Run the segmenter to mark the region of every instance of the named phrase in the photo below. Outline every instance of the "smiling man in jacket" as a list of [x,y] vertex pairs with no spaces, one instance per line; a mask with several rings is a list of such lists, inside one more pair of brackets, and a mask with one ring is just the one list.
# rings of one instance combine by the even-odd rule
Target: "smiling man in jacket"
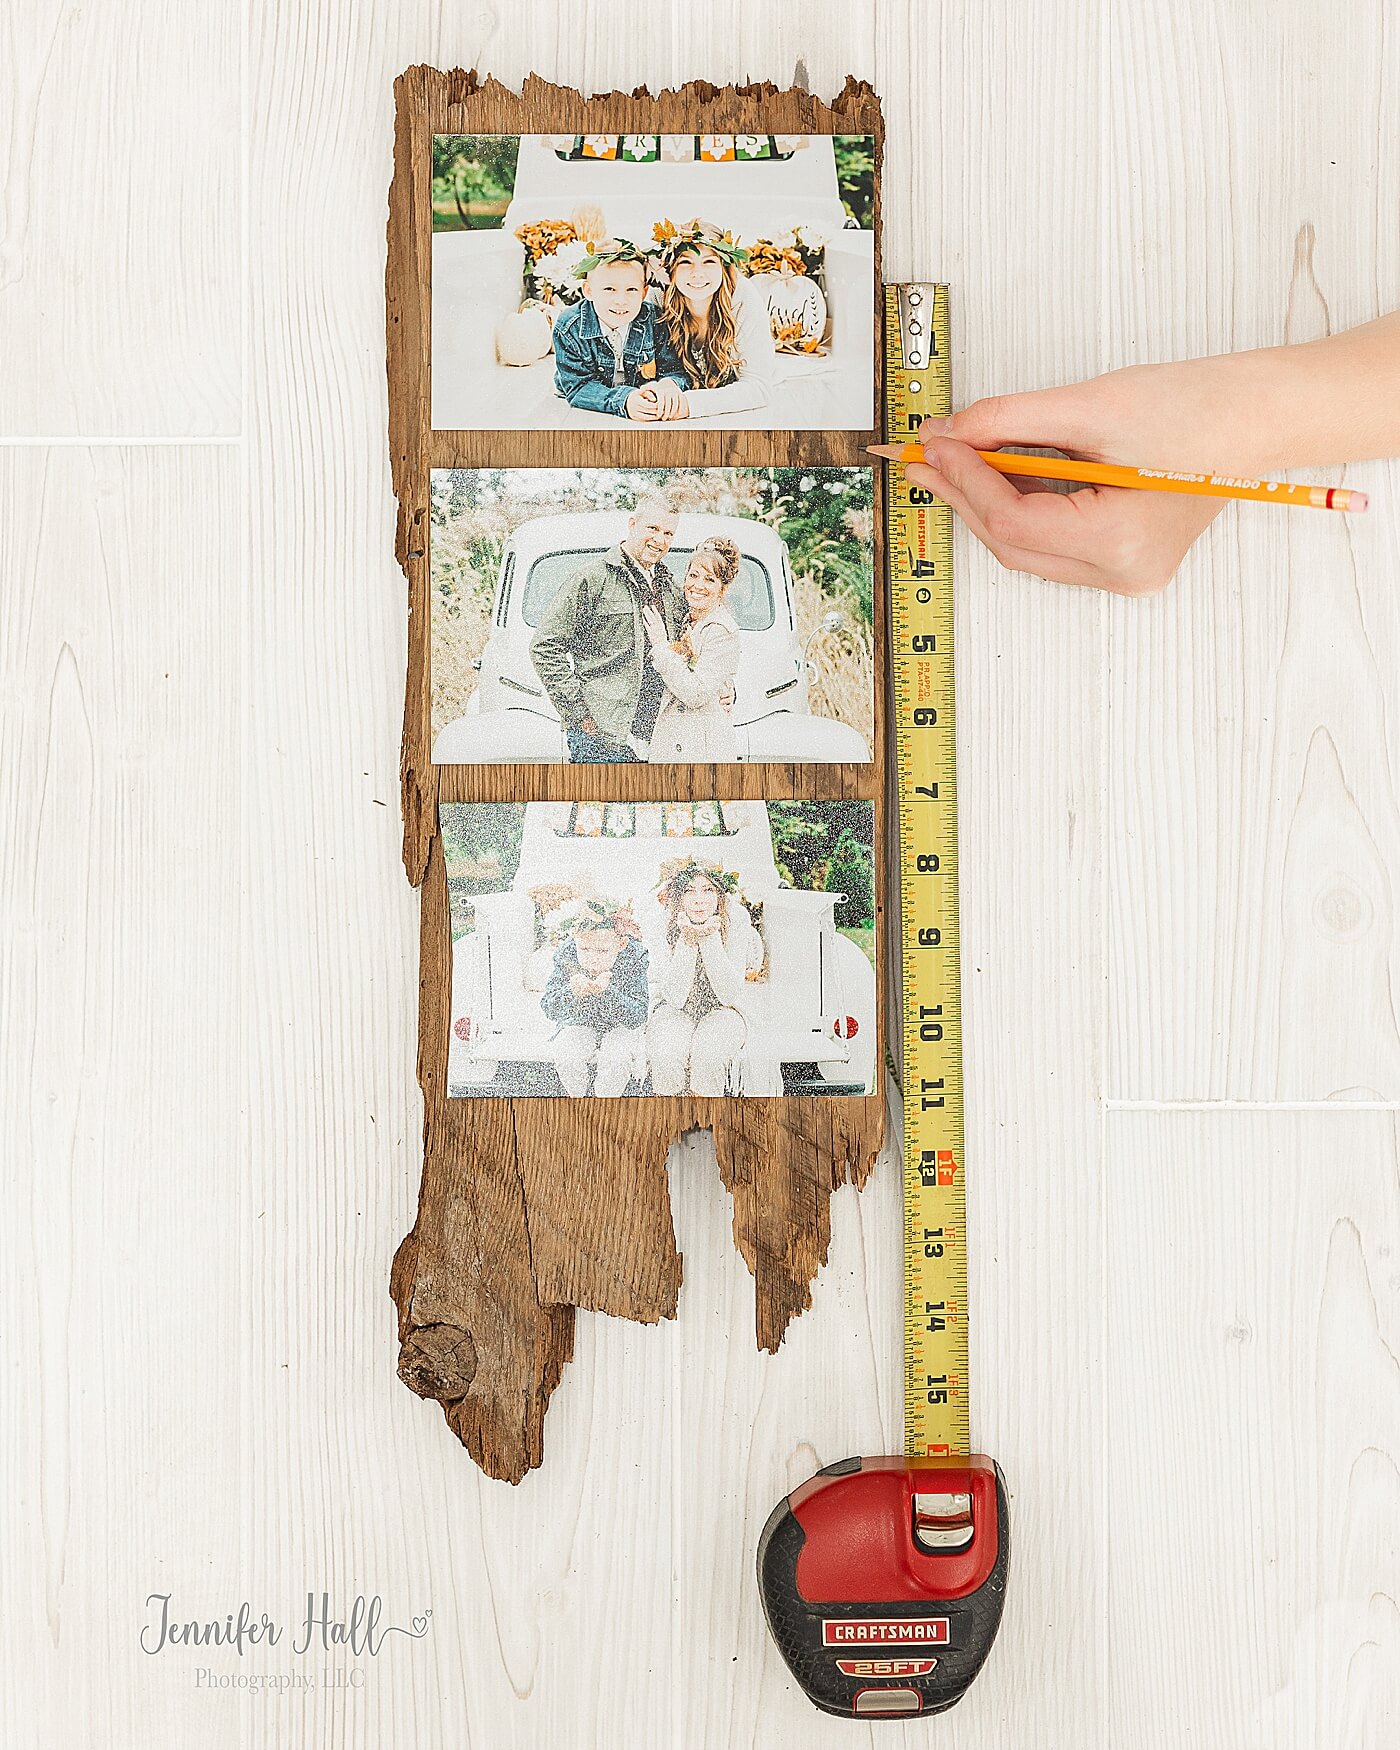
[[580,569],[564,584],[542,618],[531,643],[531,657],[542,684],[564,723],[572,763],[632,763],[645,758],[661,704],[662,682],[648,659],[643,608],[656,607],[673,638],[678,636],[688,614],[685,599],[665,561],[676,532],[678,515],[668,500],[657,494],[637,504],[622,542]]

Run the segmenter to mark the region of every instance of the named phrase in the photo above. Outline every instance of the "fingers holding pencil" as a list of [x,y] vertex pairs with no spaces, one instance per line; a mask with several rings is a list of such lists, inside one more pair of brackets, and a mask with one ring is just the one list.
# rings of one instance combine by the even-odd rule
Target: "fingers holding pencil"
[[[1014,483],[988,466],[971,448],[955,440],[921,433],[927,462],[906,464],[907,479],[945,500],[975,536],[1005,567],[1065,583],[1092,585],[1099,582],[1095,569],[1066,549],[1067,528],[1062,517],[1035,515],[1029,501],[1056,499],[1061,495],[1045,492],[1023,494]],[[1033,511],[1024,515],[1023,506]]]
[[[1187,550],[1223,506],[1221,500],[1087,486],[1068,494],[1043,488],[1043,482],[1007,478],[982,460],[976,449],[994,447],[940,434],[939,426],[959,427],[960,415],[949,421],[926,421],[919,434],[926,462],[906,464],[907,478],[944,499],[1002,565],[1053,581],[1138,596],[1154,593],[1170,582]],[[1018,441],[1051,448],[1051,439],[1041,434]]]
[[1095,446],[1104,434],[1096,432],[1075,386],[983,398],[959,410],[946,419],[925,421],[925,430],[932,428],[933,435],[951,437],[975,449],[998,449],[1010,446],[1051,448],[1109,461],[1117,458]]

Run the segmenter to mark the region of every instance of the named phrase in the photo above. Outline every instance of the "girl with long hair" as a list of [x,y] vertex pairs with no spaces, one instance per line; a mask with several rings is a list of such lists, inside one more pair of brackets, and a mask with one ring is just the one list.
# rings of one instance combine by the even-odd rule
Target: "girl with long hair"
[[748,256],[728,232],[697,218],[662,242],[660,260],[666,281],[661,301],[661,327],[691,386],[660,417],[681,418],[759,409],[771,404],[775,374],[775,352],[765,295],[740,276],[739,269]]
[[657,897],[666,911],[664,940],[652,958],[654,1004],[647,1028],[647,1048],[653,1092],[659,1095],[775,1095],[783,1092],[778,1068],[763,1052],[760,1006],[766,992],[767,967],[763,940],[739,891],[739,876],[695,855],[664,865]]

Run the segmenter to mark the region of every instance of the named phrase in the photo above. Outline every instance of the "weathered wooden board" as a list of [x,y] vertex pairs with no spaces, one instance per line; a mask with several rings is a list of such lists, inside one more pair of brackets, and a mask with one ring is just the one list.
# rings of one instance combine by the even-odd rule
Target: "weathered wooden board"
[[[576,1307],[649,1322],[674,1315],[683,1272],[672,1226],[664,1159],[674,1138],[695,1127],[712,1130],[721,1177],[733,1200],[733,1238],[754,1277],[756,1340],[775,1351],[791,1318],[810,1305],[812,1280],[828,1255],[831,1190],[847,1181],[862,1185],[884,1138],[884,1092],[834,1098],[593,1100],[449,1098],[446,1084],[452,947],[438,802],[622,799],[867,799],[873,803],[876,871],[884,869],[885,724],[877,685],[873,761],[864,765],[433,766],[431,762],[429,487],[433,467],[862,464],[874,431],[432,431],[430,407],[431,140],[434,132],[772,132],[872,134],[876,145],[875,287],[879,287],[879,105],[869,85],[850,80],[832,103],[767,84],[721,89],[699,81],[673,91],[587,98],[532,77],[519,94],[472,74],[413,67],[398,79],[395,166],[388,233],[387,304],[390,445],[398,509],[397,554],[408,582],[409,630],[402,766],[405,868],[421,887],[419,1077],[424,1097],[424,1168],[417,1219],[395,1258],[391,1288],[399,1316],[400,1375],[416,1393],[439,1400],[454,1431],[488,1473],[517,1480],[541,1461],[543,1413],[572,1347]],[[882,895],[876,878],[877,989],[886,984]],[[884,673],[883,605],[876,600],[874,673]],[[883,1023],[877,1022],[876,1065],[884,1063]]]

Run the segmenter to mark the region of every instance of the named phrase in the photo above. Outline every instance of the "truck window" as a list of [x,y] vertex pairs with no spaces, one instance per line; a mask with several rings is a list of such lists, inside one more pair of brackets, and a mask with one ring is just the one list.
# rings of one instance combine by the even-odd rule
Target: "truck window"
[[[521,615],[526,625],[537,626],[551,602],[568,579],[602,552],[603,548],[588,550],[566,550],[541,555],[532,564],[524,587]],[[772,582],[766,566],[758,559],[743,554],[739,572],[726,597],[726,604],[741,631],[762,631],[773,627],[775,615]],[[693,549],[673,545],[665,562],[680,583]],[[504,605],[499,622],[504,624]]]

